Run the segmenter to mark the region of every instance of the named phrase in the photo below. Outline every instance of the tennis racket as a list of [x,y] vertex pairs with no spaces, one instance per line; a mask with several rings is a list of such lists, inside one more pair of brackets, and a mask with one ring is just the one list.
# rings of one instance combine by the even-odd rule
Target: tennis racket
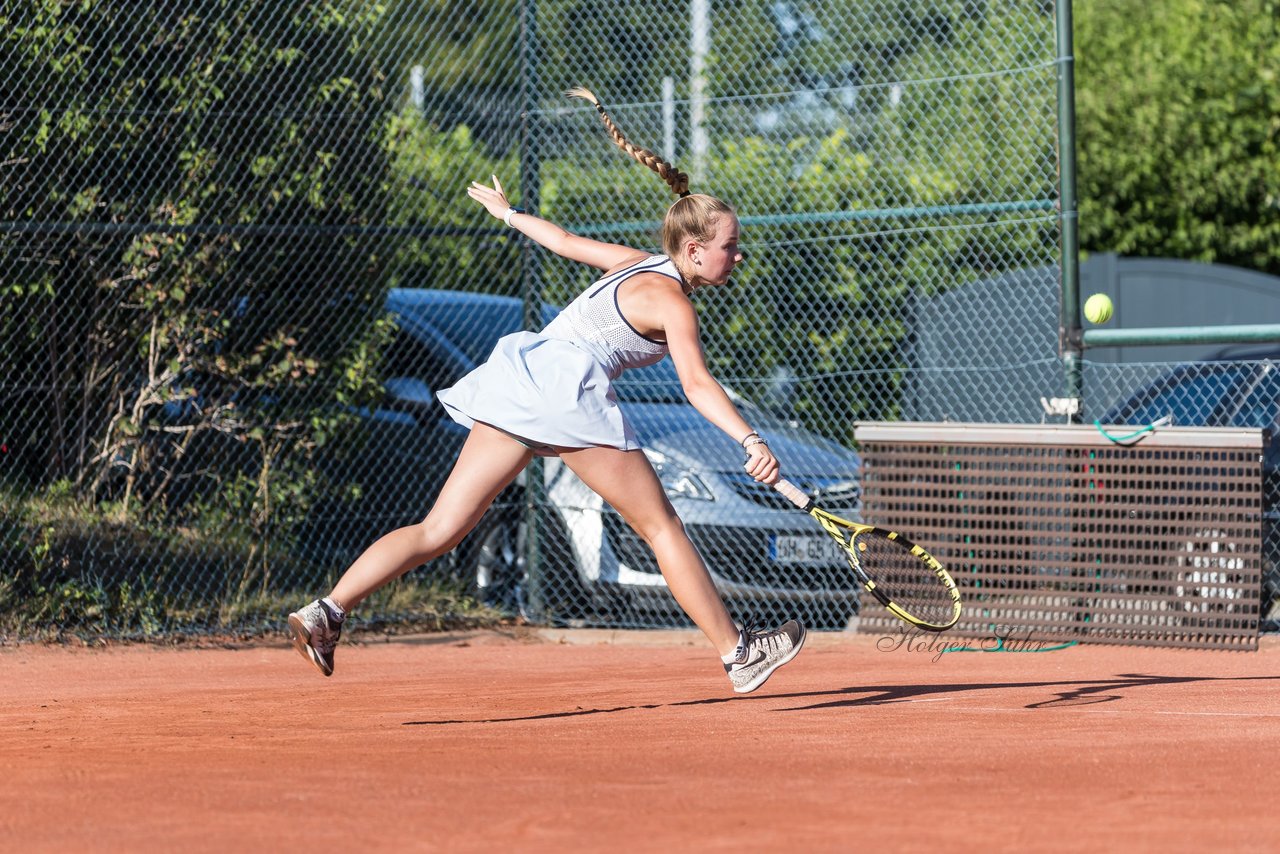
[[802,511],[813,517],[841,546],[848,562],[859,581],[890,613],[907,623],[927,631],[942,632],[956,625],[962,610],[960,594],[954,581],[943,565],[926,551],[896,532],[878,527],[855,523],[836,516],[816,506],[814,499],[784,478],[773,484],[776,490]]

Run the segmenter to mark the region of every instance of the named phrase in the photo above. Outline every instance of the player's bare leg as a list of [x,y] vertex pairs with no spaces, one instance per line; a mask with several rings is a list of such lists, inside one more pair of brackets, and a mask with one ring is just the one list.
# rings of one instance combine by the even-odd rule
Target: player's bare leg
[[356,560],[333,588],[330,597],[346,610],[354,609],[371,593],[412,569],[451,550],[472,530],[495,499],[529,463],[534,453],[509,435],[485,424],[477,423],[466,440],[453,469],[429,513],[422,522],[395,530],[381,537]]
[[561,460],[620,514],[624,519],[651,547],[665,580],[676,600],[722,655],[730,653],[739,643],[739,630],[730,616],[701,557],[687,535],[650,463],[641,451],[623,451],[605,446],[561,452]]
[[333,654],[346,614],[382,586],[455,547],[475,526],[493,501],[532,459],[532,451],[509,435],[479,422],[473,428],[432,509],[421,523],[396,529],[378,539],[349,567],[326,599],[316,601],[288,617],[295,648],[327,676],[333,672]]
[[666,583],[678,603],[718,650],[735,691],[743,693],[757,689],[775,669],[791,660],[804,644],[805,630],[794,620],[773,631],[740,631],[732,619],[702,559],[687,534],[644,452],[599,447],[561,452],[561,459],[591,488],[611,505],[652,548]]

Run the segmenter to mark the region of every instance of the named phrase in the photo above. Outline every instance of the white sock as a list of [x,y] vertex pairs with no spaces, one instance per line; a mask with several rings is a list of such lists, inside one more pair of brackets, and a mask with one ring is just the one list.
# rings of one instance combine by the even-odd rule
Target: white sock
[[740,630],[738,643],[733,651],[729,654],[722,656],[722,662],[726,664],[740,663],[746,660],[747,654],[747,645],[745,637]]

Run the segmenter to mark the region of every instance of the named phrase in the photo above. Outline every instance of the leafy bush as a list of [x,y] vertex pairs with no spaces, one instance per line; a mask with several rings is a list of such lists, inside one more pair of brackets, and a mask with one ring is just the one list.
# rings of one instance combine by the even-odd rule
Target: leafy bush
[[1280,4],[1272,0],[1171,0],[1160,5],[1158,14],[1138,0],[1117,0],[1076,5],[1077,84],[1082,248],[1092,251],[1215,262],[1280,274],[1280,127]]

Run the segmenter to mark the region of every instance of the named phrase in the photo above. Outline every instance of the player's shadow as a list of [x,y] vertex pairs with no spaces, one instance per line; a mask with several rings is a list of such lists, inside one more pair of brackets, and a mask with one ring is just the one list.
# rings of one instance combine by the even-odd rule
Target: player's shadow
[[[1232,677],[1169,676],[1145,674],[1120,674],[1113,678],[1070,681],[1031,681],[1025,682],[906,685],[853,687],[830,693],[867,695],[792,706],[787,711],[798,711],[912,702],[968,692],[1042,688],[1063,690],[1051,691],[1051,698],[1023,705],[1027,709],[1045,709],[1091,705],[1124,700],[1131,690],[1159,686],[1216,682],[1280,680],[1280,676]],[[784,695],[798,698],[822,696],[821,693]]]
[[496,718],[448,719],[403,722],[405,726],[422,726],[506,723],[532,721],[618,713],[632,711],[700,705],[708,705],[729,702],[743,698],[724,697],[666,703],[640,704],[603,708],[584,708],[579,705],[576,709],[518,716]]
[[819,700],[776,710],[793,712],[914,702],[973,692],[1045,688],[1051,690],[1051,698],[1024,705],[1028,709],[1046,709],[1091,705],[1122,700],[1133,690],[1158,686],[1199,683],[1280,680],[1280,676],[1231,677],[1171,676],[1141,674],[1119,674],[1115,678],[1071,681],[1048,681],[870,686],[855,686],[825,691],[758,695],[746,697],[723,697],[650,704],[639,704],[600,708],[576,707],[572,709],[508,717],[407,721],[404,726],[435,726],[469,724],[512,723],[620,713],[624,712],[750,701]]

